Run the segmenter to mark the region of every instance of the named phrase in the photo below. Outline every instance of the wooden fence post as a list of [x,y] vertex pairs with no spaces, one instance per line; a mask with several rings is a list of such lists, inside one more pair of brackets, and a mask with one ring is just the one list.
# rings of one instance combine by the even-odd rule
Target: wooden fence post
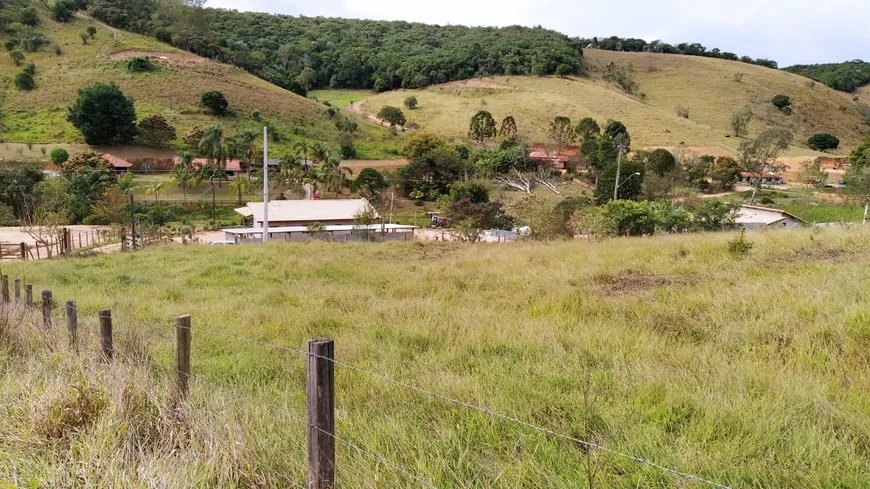
[[176,370],[176,383],[177,393],[180,400],[188,399],[189,391],[190,364],[191,330],[191,316],[188,314],[176,317],[175,331],[176,333],[176,346],[175,350]]
[[27,246],[25,242],[21,242],[19,246],[20,246],[20,250],[21,258],[23,261],[27,261],[27,256],[28,250]]
[[104,309],[99,312],[101,343],[101,350],[104,360],[111,363],[114,354],[113,345],[112,317],[110,309]]
[[20,279],[15,279],[14,282],[14,302],[16,306],[20,305],[21,301],[21,283]]
[[78,327],[77,320],[77,313],[75,301],[66,301],[66,311],[68,323],[68,329],[70,337],[70,347],[77,350],[77,331]]
[[52,308],[53,298],[52,291],[48,290],[43,290],[41,294],[42,302],[42,306],[43,324],[45,328],[50,328],[52,325]]
[[33,309],[33,300],[32,285],[30,284],[25,284],[25,304],[28,309]]
[[8,305],[10,302],[9,279],[8,275],[3,275],[0,278],[0,295],[2,295],[2,300],[4,305]]
[[335,468],[334,410],[334,344],[332,339],[314,339],[308,341],[307,390],[308,457],[308,489],[333,489]]

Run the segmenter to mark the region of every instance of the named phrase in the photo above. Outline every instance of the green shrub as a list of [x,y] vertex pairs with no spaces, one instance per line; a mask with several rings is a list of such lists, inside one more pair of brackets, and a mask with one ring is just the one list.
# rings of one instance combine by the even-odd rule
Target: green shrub
[[415,109],[418,105],[418,101],[416,97],[414,96],[408,96],[404,101],[404,106],[410,110],[411,110]]
[[201,97],[201,101],[202,105],[209,109],[214,115],[222,115],[226,113],[229,105],[227,100],[221,92],[217,91],[207,91]]
[[776,107],[781,110],[787,110],[792,105],[789,97],[785,95],[780,94],[775,96],[772,100],[772,104]]
[[72,18],[76,8],[76,4],[74,0],[56,0],[52,8],[52,17],[59,22],[67,22]]
[[34,81],[33,76],[24,71],[17,74],[14,79],[14,84],[16,88],[20,90],[27,91],[33,90],[36,86]]
[[61,148],[56,148],[50,152],[50,159],[53,163],[57,165],[61,165],[66,162],[69,158],[69,153],[65,149]]
[[153,71],[157,69],[157,66],[147,57],[134,57],[126,60],[126,68],[128,72],[135,73],[140,73]]
[[20,9],[20,22],[25,25],[31,26],[36,26],[39,22],[38,14],[36,8],[31,6]]
[[753,247],[753,243],[746,238],[746,231],[744,228],[737,237],[727,242],[727,252],[733,257],[738,258],[742,258],[749,254],[749,253]]
[[36,74],[36,68],[34,63],[33,62],[29,62],[23,67],[22,71],[27,74],[31,76],[35,76]]
[[838,149],[841,141],[836,137],[830,134],[824,133],[820,133],[809,138],[808,143],[809,147],[814,150],[822,151],[834,149]]
[[12,49],[14,50],[9,51],[9,55],[13,63],[17,66],[21,66],[25,58],[25,57],[21,50],[17,49]]

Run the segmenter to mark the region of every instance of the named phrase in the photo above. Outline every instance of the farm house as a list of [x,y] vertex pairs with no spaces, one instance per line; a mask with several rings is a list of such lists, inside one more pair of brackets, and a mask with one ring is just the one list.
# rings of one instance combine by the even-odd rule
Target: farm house
[[805,221],[787,212],[781,210],[749,205],[741,205],[738,211],[735,223],[748,230],[759,229],[784,228],[793,228],[802,227],[805,223]]

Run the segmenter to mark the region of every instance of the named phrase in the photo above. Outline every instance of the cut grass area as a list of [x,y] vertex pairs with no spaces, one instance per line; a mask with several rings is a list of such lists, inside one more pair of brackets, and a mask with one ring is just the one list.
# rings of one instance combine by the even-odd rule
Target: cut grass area
[[354,102],[373,96],[377,92],[362,90],[315,90],[308,93],[310,98],[319,101],[325,101],[336,107],[341,108],[349,106]]
[[[338,360],[475,404],[736,488],[783,487],[868,487],[870,420],[867,415],[870,356],[870,230],[857,228],[748,233],[754,246],[748,256],[736,260],[725,250],[734,233],[668,236],[655,238],[465,246],[454,243],[331,244],[323,243],[215,247],[173,245],[137,253],[6,265],[3,272],[54,292],[55,301],[77,300],[80,321],[93,320],[97,310],[111,305],[116,316],[118,358],[146,345],[154,354],[137,369],[76,368],[60,338],[47,345],[33,339],[1,352],[0,479],[35,480],[34,487],[107,486],[122,479],[128,487],[159,478],[167,486],[200,487],[237,486],[288,487],[287,478],[304,481],[304,426],[285,413],[305,417],[305,356],[193,331],[193,386],[188,425],[177,425],[169,397],[172,361],[172,323],[176,315],[191,312],[193,327],[304,349],[307,338],[333,337]],[[442,488],[585,488],[585,451],[583,447],[336,367],[337,433]],[[60,441],[76,448],[62,451],[46,438],[42,412],[89,383],[110,399],[91,426],[70,432]],[[704,487],[601,452],[594,456],[596,487]],[[339,443],[338,487],[419,487],[418,483]],[[126,420],[127,399],[153,400],[139,424]]]
[[[0,86],[0,97],[3,101],[3,141],[18,143],[82,143],[82,136],[66,119],[68,106],[76,100],[77,90],[94,82],[114,82],[134,101],[139,119],[153,115],[163,115],[175,126],[180,137],[194,126],[223,125],[229,134],[241,128],[261,127],[265,121],[277,128],[283,137],[270,148],[278,157],[290,151],[297,141],[334,142],[340,134],[325,106],[268,83],[238,68],[201,59],[188,54],[164,61],[157,60],[160,69],[147,73],[130,73],[126,71],[124,59],[116,54],[127,51],[146,52],[171,56],[179,51],[147,37],[121,31],[116,32],[87,19],[75,18],[65,25],[44,20],[38,29],[59,46],[63,54],[58,55],[46,45],[40,52],[26,54],[27,60],[35,62],[37,88],[29,93],[14,89],[10,80],[17,69],[8,56],[0,56],[0,71],[10,78]],[[386,129],[361,121],[355,142],[361,159],[390,159],[401,153],[401,137],[391,136]],[[200,103],[201,94],[211,90],[221,91],[228,99],[233,116],[216,117],[207,113]],[[97,28],[97,36],[84,45],[78,35],[91,25]],[[41,154],[28,151],[26,157],[41,161]],[[262,121],[255,120],[251,114],[256,110],[260,112]],[[7,158],[20,158],[16,151]]]
[[[754,118],[750,126],[750,137],[771,127],[785,128],[795,133],[796,146],[787,153],[791,156],[822,155],[805,147],[806,138],[820,132],[830,132],[842,140],[841,150],[845,152],[869,132],[858,104],[847,95],[817,84],[814,88],[808,88],[805,78],[785,72],[742,63],[701,57],[590,50],[584,50],[589,77],[563,79],[548,77],[497,77],[484,79],[483,83],[495,82],[505,87],[448,84],[415,91],[388,92],[373,96],[363,106],[368,113],[375,113],[384,105],[402,106],[403,99],[413,93],[420,103],[415,111],[405,111],[408,120],[418,123],[422,130],[450,137],[467,138],[467,122],[479,110],[489,110],[498,121],[510,114],[516,118],[520,135],[524,140],[542,144],[548,141],[548,126],[556,115],[569,116],[575,124],[583,117],[593,117],[603,126],[610,119],[620,120],[628,127],[635,147],[658,146],[675,147],[683,143],[689,146],[718,146],[735,155],[741,140],[728,137],[728,122],[734,110],[747,105],[753,108]],[[605,68],[610,62],[634,71],[638,96],[629,96],[601,78]],[[794,114],[786,115],[775,109],[769,101],[779,93],[789,95],[794,104]],[[677,117],[677,105],[687,108],[690,114],[688,119]],[[735,74],[743,75],[742,82],[735,81]]]

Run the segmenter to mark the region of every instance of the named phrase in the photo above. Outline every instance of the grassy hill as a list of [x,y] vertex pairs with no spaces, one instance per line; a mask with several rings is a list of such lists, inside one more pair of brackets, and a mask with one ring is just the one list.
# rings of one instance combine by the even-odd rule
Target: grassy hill
[[[281,152],[297,140],[334,140],[339,134],[327,112],[327,107],[270,84],[236,67],[213,62],[176,49],[147,37],[113,29],[85,18],[74,18],[70,23],[60,24],[43,17],[38,31],[50,39],[62,52],[58,55],[50,45],[35,53],[25,53],[28,61],[33,61],[37,66],[36,89],[29,92],[19,91],[12,86],[13,75],[19,70],[5,53],[0,58],[0,98],[2,109],[0,140],[9,143],[78,143],[83,138],[66,119],[66,107],[74,101],[78,89],[97,81],[117,83],[126,94],[133,97],[139,119],[154,114],[162,114],[178,129],[179,137],[195,125],[223,124],[229,131],[244,126],[263,126],[249,115],[259,109],[263,120],[277,126],[284,139],[274,149]],[[393,156],[401,145],[382,128],[361,124],[362,131],[356,139],[360,157],[378,159]],[[218,118],[207,114],[199,102],[201,94],[210,89],[225,93],[235,116]],[[124,60],[135,55],[149,55],[158,59],[159,70],[149,73],[128,73]],[[79,35],[89,26],[97,27],[97,36],[84,45]]]
[[[560,79],[552,77],[495,77],[470,82],[466,85],[452,84],[430,87],[424,90],[389,92],[369,98],[362,108],[373,114],[383,105],[401,105],[404,98],[410,94],[417,95],[420,108],[406,113],[408,119],[418,123],[422,130],[457,137],[467,136],[467,120],[478,110],[487,109],[498,119],[510,114],[516,117],[522,138],[535,142],[546,142],[548,124],[555,115],[565,115],[576,121],[589,115],[602,123],[609,119],[617,119],[626,123],[637,146],[675,146],[682,142],[691,146],[720,146],[732,152],[739,146],[739,140],[727,137],[729,116],[739,108],[748,105],[753,109],[754,119],[750,126],[751,136],[771,127],[783,127],[795,132],[798,146],[790,152],[794,155],[816,154],[805,147],[805,140],[814,133],[829,132],[841,138],[843,152],[859,141],[868,132],[861,106],[849,95],[786,72],[734,61],[690,56],[606,51],[586,49],[585,56],[589,77]],[[634,95],[629,95],[602,77],[610,62],[632,72],[637,86]],[[772,106],[771,99],[779,93],[790,96],[795,108],[793,115],[785,115]],[[676,111],[678,104],[690,110],[688,119],[678,117]]]
[[[172,326],[175,315],[191,312],[193,327],[298,348],[309,338],[334,337],[338,360],[540,425],[740,489],[767,487],[867,487],[870,483],[870,421],[867,416],[870,355],[870,232],[861,228],[750,233],[754,247],[746,258],[734,259],[725,248],[733,233],[625,239],[601,243],[580,241],[507,245],[271,243],[267,246],[206,247],[176,245],[127,254],[4,265],[4,272],[54,292],[55,302],[76,299],[85,347],[80,358],[68,352],[64,326],[44,334],[13,319],[11,331],[0,328],[0,481],[28,481],[28,487],[149,487],[157,480],[162,487],[286,487],[305,478],[305,427],[290,416],[305,416],[305,360],[300,355],[193,331],[193,382],[189,415],[179,419],[171,400]],[[336,367],[337,433],[442,488],[585,488],[587,458],[582,447]],[[598,452],[591,461],[597,469],[595,487],[704,487],[621,458]],[[421,487],[416,482],[339,443],[338,487]],[[109,305],[115,313],[117,369],[103,365],[94,352],[96,311]],[[90,424],[62,413],[87,413]]]

